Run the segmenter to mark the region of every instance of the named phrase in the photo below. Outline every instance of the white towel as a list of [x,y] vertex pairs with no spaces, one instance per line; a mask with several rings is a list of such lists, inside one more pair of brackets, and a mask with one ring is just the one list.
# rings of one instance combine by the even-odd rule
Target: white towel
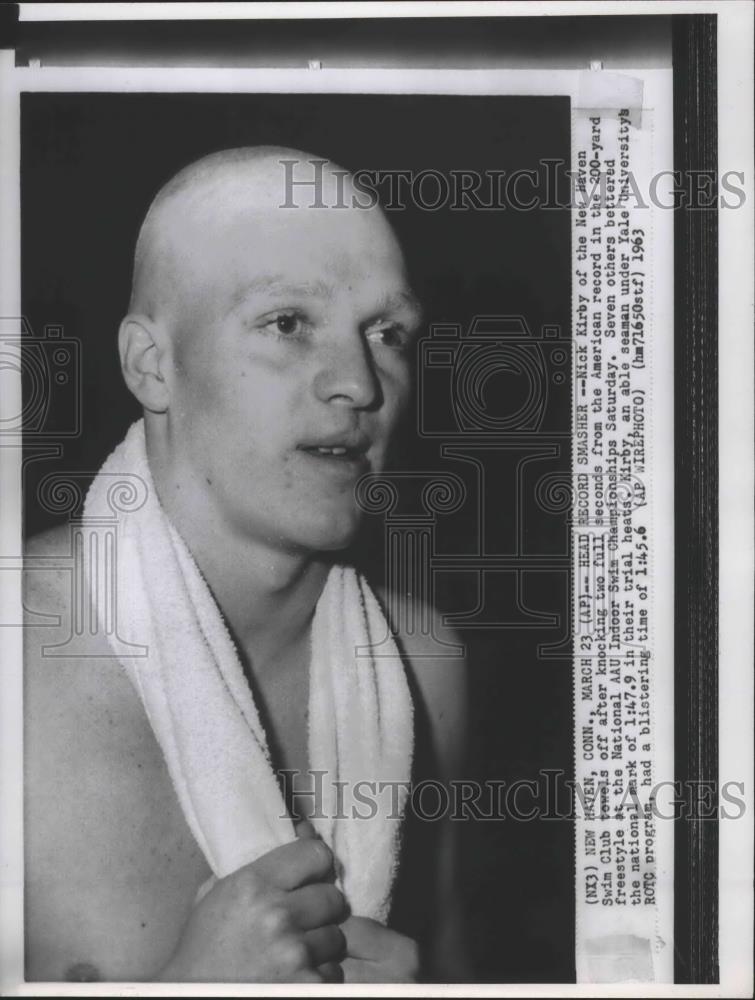
[[[147,462],[143,421],[138,421],[104,464],[86,496],[85,521],[111,512],[106,500],[115,476],[126,474],[141,476],[147,488],[147,501],[136,511],[119,515],[117,554],[117,616],[119,637],[149,647],[147,657],[123,657],[121,661],[141,699],[162,750],[185,817],[216,878],[223,877],[274,848],[295,839],[294,827],[271,765],[266,736],[235,647],[209,589],[187,547],[163,511],[156,494]],[[413,738],[412,702],[396,644],[381,644],[379,656],[356,656],[356,649],[381,640],[388,632],[384,616],[366,581],[352,567],[332,567],[314,614],[311,637],[308,750],[310,770],[324,772],[322,818],[312,819],[317,830],[334,852],[340,884],[354,914],[386,922],[398,857],[400,820],[410,776]],[[363,782],[388,782],[373,800],[379,808],[373,818],[357,818],[371,813],[363,798],[380,789]],[[343,783],[342,803],[335,782]]]

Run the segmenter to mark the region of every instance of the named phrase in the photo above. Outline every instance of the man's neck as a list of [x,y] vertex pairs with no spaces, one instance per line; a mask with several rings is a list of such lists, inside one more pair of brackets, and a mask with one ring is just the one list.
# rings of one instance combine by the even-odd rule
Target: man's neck
[[157,494],[167,515],[187,545],[214,597],[237,643],[255,666],[255,674],[272,666],[305,638],[330,568],[328,561],[303,551],[291,550],[250,537],[241,537],[220,522],[216,512],[201,509],[195,492],[190,489],[175,489],[175,473],[147,436],[147,454]]
[[254,664],[256,674],[285,657],[287,650],[296,646],[307,634],[316,605],[323,589],[329,568],[326,563],[309,558],[297,557],[253,541],[223,545],[216,536],[206,538],[196,531],[184,536],[181,524],[175,524],[186,541],[236,641]]

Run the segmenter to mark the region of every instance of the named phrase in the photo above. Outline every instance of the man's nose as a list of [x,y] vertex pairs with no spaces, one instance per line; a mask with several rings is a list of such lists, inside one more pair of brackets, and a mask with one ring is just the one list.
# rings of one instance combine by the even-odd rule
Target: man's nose
[[314,387],[317,398],[326,403],[336,402],[354,408],[368,408],[379,404],[380,385],[376,375],[368,345],[359,336],[347,343],[334,344],[324,356],[314,381]]

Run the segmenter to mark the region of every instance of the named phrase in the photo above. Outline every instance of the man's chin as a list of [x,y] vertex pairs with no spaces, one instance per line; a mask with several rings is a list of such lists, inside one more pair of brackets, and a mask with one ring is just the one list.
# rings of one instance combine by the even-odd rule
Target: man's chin
[[327,519],[323,523],[307,525],[308,530],[298,532],[299,541],[302,546],[312,552],[334,552],[348,548],[354,543],[359,531],[359,519],[355,517],[345,517],[337,519]]
[[355,530],[348,533],[330,533],[317,536],[311,538],[306,546],[311,552],[336,552],[348,549],[354,542],[357,536],[357,531]]

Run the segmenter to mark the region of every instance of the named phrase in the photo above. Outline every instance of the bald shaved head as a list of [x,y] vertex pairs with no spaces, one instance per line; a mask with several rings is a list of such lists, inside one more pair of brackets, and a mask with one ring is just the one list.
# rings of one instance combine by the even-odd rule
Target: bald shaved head
[[[207,264],[208,238],[212,230],[256,213],[275,213],[278,219],[288,214],[283,204],[295,212],[303,208],[321,215],[343,198],[344,189],[352,190],[347,172],[328,160],[318,174],[323,202],[320,208],[311,205],[312,193],[300,194],[301,203],[297,204],[291,191],[287,191],[284,161],[322,164],[323,160],[303,151],[284,147],[256,146],[219,151],[188,165],[164,185],[153,200],[140,230],[135,252],[130,310],[155,318],[164,310],[175,312],[182,300],[193,296],[198,286],[197,268]],[[357,210],[381,217],[382,228],[388,228],[380,209]],[[204,260],[197,260],[197,249],[205,249]]]
[[[161,189],[148,211],[137,241],[130,312],[118,332],[122,369],[129,388],[144,406],[149,460],[158,477],[158,490],[177,520],[194,521],[193,535],[222,524],[229,535],[316,551],[344,547],[353,536],[361,515],[354,498],[355,480],[365,471],[383,468],[389,443],[409,400],[413,346],[422,316],[409,284],[402,249],[379,207],[360,204],[347,172],[320,158],[282,147],[250,147],[214,153],[185,168]],[[320,448],[339,448],[341,455],[324,460]]]

